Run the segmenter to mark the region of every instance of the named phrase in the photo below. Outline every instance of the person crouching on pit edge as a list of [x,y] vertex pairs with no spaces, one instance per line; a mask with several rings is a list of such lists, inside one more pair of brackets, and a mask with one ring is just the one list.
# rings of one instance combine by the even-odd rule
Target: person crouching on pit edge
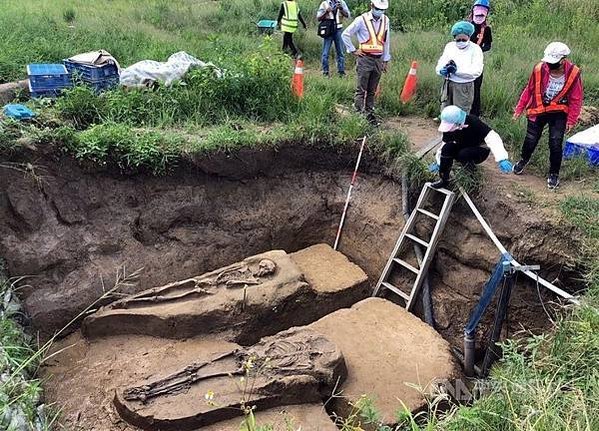
[[548,124],[549,131],[550,167],[547,182],[549,189],[556,189],[559,185],[559,175],[562,159],[562,148],[565,133],[570,131],[576,124],[580,115],[583,97],[583,89],[580,68],[566,59],[570,52],[568,46],[560,42],[552,42],[546,47],[542,61],[535,66],[527,84],[521,95],[513,116],[515,121],[525,110],[528,118],[527,133],[522,147],[521,158],[514,167],[513,171],[515,175],[520,175],[529,161],[541,137],[544,127]]
[[454,160],[462,164],[468,169],[473,170],[475,165],[484,162],[492,151],[501,173],[510,173],[513,168],[500,136],[476,116],[468,114],[457,106],[451,105],[444,108],[440,115],[441,123],[438,130],[443,132],[442,145],[436,153],[436,162],[431,167],[431,171],[438,171],[440,180],[430,185],[435,188],[445,188],[449,185],[450,173]]
[[[374,112],[375,93],[382,73],[387,71],[389,62],[391,58],[390,51],[390,33],[389,20],[385,13],[389,5],[387,0],[371,0],[371,10],[358,17],[347,27],[342,36],[347,52],[355,55],[357,59],[357,85],[354,106],[357,111],[366,114],[369,121],[374,125],[378,125]],[[354,45],[352,38],[356,34],[359,44],[358,50]]]
[[337,68],[338,76],[345,77],[345,56],[343,46],[343,41],[341,36],[343,31],[342,17],[349,18],[351,14],[345,0],[326,0],[321,3],[316,16],[319,21],[329,20],[334,21],[334,32],[323,40],[323,47],[321,59],[322,69],[323,76],[330,77],[329,68],[329,56],[331,48],[334,42],[336,52]]
[[483,73],[483,52],[477,44],[470,41],[470,38],[474,32],[474,25],[466,21],[460,21],[453,25],[451,33],[455,40],[446,45],[443,53],[439,59],[436,68],[437,73],[445,78],[441,94],[441,109],[451,105],[456,105],[467,113],[471,110],[474,98],[474,81]]

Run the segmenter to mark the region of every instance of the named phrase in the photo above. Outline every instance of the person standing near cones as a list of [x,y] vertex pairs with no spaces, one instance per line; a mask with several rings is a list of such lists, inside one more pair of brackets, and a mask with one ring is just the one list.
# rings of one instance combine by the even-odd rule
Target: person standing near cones
[[[357,59],[357,85],[354,104],[355,108],[358,112],[366,114],[371,124],[378,125],[374,112],[375,95],[382,73],[387,71],[389,62],[391,58],[390,49],[390,33],[389,20],[385,13],[389,5],[387,0],[371,0],[371,10],[359,16],[350,24],[342,34],[342,38],[348,53],[352,53]],[[352,39],[353,35],[357,37],[360,47],[355,47]]]
[[298,22],[300,22],[306,30],[306,24],[301,14],[297,1],[293,0],[287,0],[282,2],[277,20],[278,25],[283,33],[283,51],[289,50],[291,54],[294,58],[298,58],[300,55],[293,41],[293,35],[296,31],[298,27]]
[[[476,0],[471,11],[471,13],[468,19],[474,26],[474,32],[471,37],[470,40],[480,46],[483,53],[487,52],[491,49],[492,43],[492,34],[490,25],[487,23],[487,19],[490,8],[489,0]],[[472,107],[470,113],[476,116],[480,116],[481,110],[481,89],[483,78],[482,72],[479,77],[474,80],[474,95]]]
[[456,105],[466,112],[470,112],[474,98],[474,81],[483,73],[483,54],[481,49],[477,44],[469,41],[475,29],[472,23],[465,21],[460,21],[453,25],[451,32],[454,40],[446,45],[443,53],[439,59],[435,71],[444,78],[441,94],[441,109],[451,105]]
[[568,46],[560,42],[552,42],[546,48],[542,60],[534,68],[526,87],[522,93],[513,115],[515,121],[525,110],[528,120],[526,136],[522,147],[521,158],[514,167],[513,172],[517,175],[522,174],[525,167],[528,163],[542,135],[544,127],[548,125],[549,131],[550,167],[547,182],[549,189],[556,189],[559,185],[559,175],[562,159],[562,148],[565,133],[570,131],[577,123],[581,111],[583,96],[583,88],[580,68],[566,59],[571,52]]
[[349,18],[351,14],[345,0],[326,0],[321,3],[316,16],[319,21],[329,20],[333,22],[333,30],[332,34],[324,38],[323,43],[323,48],[321,61],[322,65],[322,72],[324,76],[329,76],[329,56],[331,48],[334,42],[336,53],[337,67],[337,71],[340,77],[345,77],[345,57],[343,47],[342,33],[343,31],[342,17]]

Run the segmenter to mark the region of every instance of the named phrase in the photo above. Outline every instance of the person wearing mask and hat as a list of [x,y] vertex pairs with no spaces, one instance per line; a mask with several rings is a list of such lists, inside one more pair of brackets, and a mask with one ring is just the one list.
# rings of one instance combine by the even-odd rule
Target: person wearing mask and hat
[[[359,16],[347,27],[342,36],[347,52],[357,56],[357,86],[354,105],[357,111],[366,114],[371,124],[378,125],[374,112],[375,93],[382,73],[387,71],[389,62],[391,58],[390,49],[390,33],[389,20],[385,13],[389,6],[388,0],[371,0],[371,10]],[[359,47],[355,48],[352,38],[355,34],[359,43]]]
[[492,152],[500,171],[504,173],[510,173],[513,168],[500,136],[485,123],[475,116],[468,114],[458,106],[450,105],[443,109],[440,116],[441,122],[438,130],[443,133],[442,145],[438,150],[436,156],[436,162],[430,166],[430,170],[439,173],[439,180],[430,185],[435,188],[446,188],[449,184],[450,174],[454,159],[464,165],[466,169],[473,170],[476,165],[485,161]]
[[[468,20],[473,23],[475,29],[470,39],[471,41],[479,46],[483,52],[487,52],[491,49],[492,43],[492,34],[490,25],[487,22],[487,18],[490,8],[489,0],[476,0],[474,4],[469,17]],[[481,89],[483,78],[483,73],[474,81],[474,95],[472,107],[470,113],[476,116],[480,116],[481,110]]]
[[446,45],[443,53],[439,59],[436,68],[436,73],[445,78],[441,94],[441,109],[451,105],[456,105],[466,112],[470,112],[474,96],[474,81],[483,73],[483,54],[481,48],[475,43],[471,42],[470,38],[474,32],[474,25],[466,21],[460,21],[452,26],[451,33],[455,40]]
[[546,48],[542,60],[534,68],[527,85],[522,93],[513,115],[515,121],[525,110],[528,121],[526,135],[521,152],[521,158],[514,167],[513,172],[517,175],[522,174],[532,155],[542,135],[544,129],[547,124],[549,131],[550,166],[547,181],[549,189],[556,189],[559,185],[559,175],[562,159],[562,148],[565,133],[570,131],[577,123],[581,111],[583,96],[583,88],[580,68],[565,58],[571,53],[568,46],[560,42],[552,42]]
[[329,53],[334,42],[335,46],[337,63],[337,71],[340,77],[345,77],[345,57],[343,47],[343,42],[341,37],[343,30],[342,17],[349,18],[351,14],[345,0],[324,0],[321,4],[317,12],[316,16],[319,21],[329,20],[334,22],[334,32],[323,40],[323,48],[321,62],[323,75],[329,77]]

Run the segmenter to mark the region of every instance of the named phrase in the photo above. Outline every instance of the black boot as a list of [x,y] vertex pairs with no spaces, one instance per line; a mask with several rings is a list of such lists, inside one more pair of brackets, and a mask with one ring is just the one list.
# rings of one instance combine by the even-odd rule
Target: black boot
[[451,169],[453,162],[453,158],[451,157],[441,156],[440,164],[439,169],[439,174],[440,180],[437,181],[431,184],[431,187],[436,188],[434,189],[447,188],[449,185],[449,181]]

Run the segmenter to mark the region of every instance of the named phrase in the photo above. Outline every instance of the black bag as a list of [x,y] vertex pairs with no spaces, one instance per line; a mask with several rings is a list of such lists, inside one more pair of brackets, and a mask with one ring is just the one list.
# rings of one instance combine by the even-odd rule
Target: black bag
[[321,21],[320,20],[317,31],[318,36],[322,37],[323,38],[327,38],[331,36],[335,33],[337,25],[336,24],[336,20],[334,19],[326,19]]

